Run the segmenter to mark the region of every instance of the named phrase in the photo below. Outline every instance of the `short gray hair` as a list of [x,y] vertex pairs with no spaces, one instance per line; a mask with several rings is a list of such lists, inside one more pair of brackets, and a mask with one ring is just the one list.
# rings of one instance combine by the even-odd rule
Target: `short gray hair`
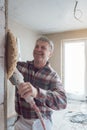
[[52,52],[53,52],[54,48],[54,46],[53,42],[46,37],[41,37],[37,39],[36,42],[36,43],[40,41],[45,42],[47,42],[48,43],[50,47]]

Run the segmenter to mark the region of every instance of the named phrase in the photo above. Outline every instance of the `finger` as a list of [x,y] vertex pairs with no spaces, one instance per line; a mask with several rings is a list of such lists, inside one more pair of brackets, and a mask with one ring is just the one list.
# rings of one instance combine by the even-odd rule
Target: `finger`
[[29,89],[28,85],[26,84],[21,84],[18,91],[19,91],[19,95],[20,94],[27,90],[28,89]]
[[22,94],[21,92],[21,97],[24,98],[27,96],[31,96],[31,90],[30,90],[27,88]]
[[27,92],[21,97],[25,99],[28,98],[26,97],[32,96],[31,92]]

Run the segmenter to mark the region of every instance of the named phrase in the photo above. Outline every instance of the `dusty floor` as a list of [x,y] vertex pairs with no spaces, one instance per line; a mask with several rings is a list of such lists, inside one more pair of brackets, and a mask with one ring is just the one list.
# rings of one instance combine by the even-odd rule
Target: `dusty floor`
[[[84,113],[83,114],[82,108],[83,102],[73,101],[69,101],[66,109],[64,110],[62,110],[54,112],[53,117],[53,130],[87,130],[87,114],[84,115],[86,115],[84,119],[83,117]],[[14,130],[14,123],[15,117],[14,117],[8,120],[8,130]]]

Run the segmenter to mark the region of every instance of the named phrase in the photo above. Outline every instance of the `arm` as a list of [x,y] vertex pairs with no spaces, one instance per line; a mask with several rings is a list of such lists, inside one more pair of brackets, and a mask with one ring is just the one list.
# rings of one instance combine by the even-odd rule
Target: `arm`
[[55,110],[64,109],[66,108],[67,102],[66,94],[61,82],[60,78],[55,74],[55,76],[53,76],[52,80],[51,78],[50,86],[50,90],[44,90],[40,88],[39,87],[39,92],[36,98],[39,99],[39,98],[42,99],[43,103],[44,102],[46,106],[50,108]]
[[59,77],[56,75],[52,77],[54,78],[52,79],[51,80],[50,84],[50,88],[49,90],[45,90],[38,87],[37,87],[38,89],[35,88],[32,84],[28,82],[24,83],[21,83],[19,86],[19,93],[21,96],[21,97],[25,99],[29,96],[31,96],[38,100],[41,99],[39,100],[43,102],[42,103],[46,105],[47,107],[52,109],[55,110],[65,109],[67,104],[67,100],[65,91],[63,87]]
[[[61,109],[65,109],[67,104],[67,100],[65,91],[63,87],[60,79],[58,75],[56,74],[58,73],[52,72],[47,75],[50,77],[49,82],[50,82],[48,87],[50,88],[47,90],[42,89],[38,86],[33,86],[30,82],[26,82],[26,86],[25,83],[20,84],[20,88],[19,92],[22,98],[26,98],[29,94],[29,96],[33,96],[36,100],[40,100],[41,103],[46,106],[52,109],[57,110]],[[26,66],[27,66],[26,64],[22,64],[23,67],[24,65],[24,67],[22,70],[21,66],[21,64],[19,64],[19,68],[21,72],[21,69],[23,74],[28,71],[25,69],[24,68],[27,68]],[[50,72],[48,68],[47,74],[49,72]],[[43,87],[44,89],[44,86]]]
[[[31,101],[32,103],[33,98],[30,97],[36,97],[37,93],[36,87],[35,89],[29,82],[24,82],[22,74],[17,70],[17,69],[16,67],[15,71],[11,77],[10,80],[13,85],[17,85],[16,86],[18,89],[20,96],[26,100],[26,101],[30,103]],[[31,88],[32,88],[32,89],[31,90]],[[28,93],[28,94],[27,95],[27,93]]]
[[12,84],[17,86],[21,83],[25,81],[23,81],[23,77],[22,74],[16,69],[18,68],[16,68],[13,74],[10,78],[11,79],[9,79]]

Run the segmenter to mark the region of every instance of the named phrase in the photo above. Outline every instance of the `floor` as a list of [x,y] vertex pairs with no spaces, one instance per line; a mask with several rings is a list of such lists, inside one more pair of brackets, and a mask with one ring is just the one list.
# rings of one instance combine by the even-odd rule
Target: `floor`
[[53,125],[53,130],[87,130],[87,107],[83,109],[83,104],[85,104],[81,101],[74,101],[76,100],[72,101],[74,100],[70,101],[72,100],[68,101],[68,104],[66,109],[58,112],[54,112],[53,117],[53,121],[54,127]]
[[[70,101],[72,100],[68,101],[68,104],[66,109],[65,110],[55,111],[52,117],[53,119],[53,130],[87,130],[87,108],[86,111],[83,107],[83,102],[81,101]],[[12,117],[14,118],[8,119],[8,130],[14,130],[14,122],[16,118],[17,117]]]

